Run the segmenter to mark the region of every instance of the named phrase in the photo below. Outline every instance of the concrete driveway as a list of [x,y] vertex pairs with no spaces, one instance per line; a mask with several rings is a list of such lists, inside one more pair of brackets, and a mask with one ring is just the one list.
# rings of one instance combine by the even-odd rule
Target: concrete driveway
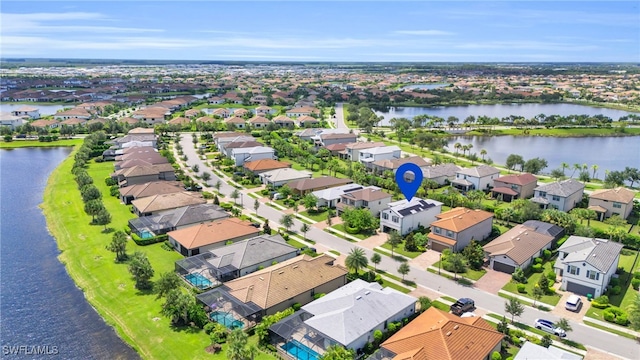
[[487,269],[487,273],[485,275],[475,282],[474,287],[480,290],[491,293],[497,294],[499,290],[511,280],[511,275],[506,273],[501,272],[490,269]]
[[584,296],[580,296],[582,303],[579,312],[575,312],[571,311],[565,309],[565,305],[566,301],[570,295],[573,295],[573,293],[566,291],[557,290],[558,293],[563,294],[560,300],[556,306],[551,312],[553,314],[559,317],[578,322],[582,322],[583,317],[585,316],[588,309],[590,308],[591,304]]

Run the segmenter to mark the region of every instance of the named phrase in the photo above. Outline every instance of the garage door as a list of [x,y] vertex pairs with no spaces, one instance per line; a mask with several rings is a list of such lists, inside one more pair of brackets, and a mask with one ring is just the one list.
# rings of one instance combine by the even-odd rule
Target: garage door
[[502,263],[494,260],[493,265],[493,270],[494,270],[511,274],[515,271],[515,266],[507,264]]
[[435,251],[441,252],[449,248],[447,245],[432,241],[431,245],[431,249]]
[[585,295],[590,294],[593,296],[595,293],[595,288],[593,288],[583,285],[571,282],[567,282],[567,291],[580,295],[582,295],[587,296]]

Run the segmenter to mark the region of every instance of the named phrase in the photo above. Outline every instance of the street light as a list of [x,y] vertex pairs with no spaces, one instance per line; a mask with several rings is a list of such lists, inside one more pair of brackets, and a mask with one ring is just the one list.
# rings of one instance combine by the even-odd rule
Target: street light
[[442,253],[439,254],[438,270],[438,274],[440,275],[441,263]]

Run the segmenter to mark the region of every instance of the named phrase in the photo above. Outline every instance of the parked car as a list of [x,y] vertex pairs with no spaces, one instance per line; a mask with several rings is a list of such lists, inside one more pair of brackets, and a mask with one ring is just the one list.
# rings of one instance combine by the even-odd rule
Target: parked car
[[273,200],[278,200],[283,198],[283,196],[279,193],[275,193],[273,196]]
[[566,336],[566,332],[562,329],[557,327],[552,321],[543,319],[536,319],[534,324],[535,328],[555,335],[557,336],[564,337]]
[[577,295],[570,295],[565,304],[565,308],[570,311],[579,312],[582,304],[581,298]]
[[456,314],[454,315],[460,316],[465,313],[469,312],[475,309],[475,301],[469,298],[461,298],[451,305],[450,308],[451,313]]

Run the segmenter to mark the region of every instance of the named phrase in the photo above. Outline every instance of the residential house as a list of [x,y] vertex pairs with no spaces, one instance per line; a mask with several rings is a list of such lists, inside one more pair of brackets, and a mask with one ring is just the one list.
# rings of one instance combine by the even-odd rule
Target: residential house
[[15,130],[18,126],[21,126],[27,123],[27,120],[22,117],[12,115],[9,113],[0,113],[0,126],[10,128],[11,130]]
[[210,97],[208,100],[208,103],[211,104],[216,105],[223,104],[225,103],[225,99],[215,96],[214,97]]
[[340,200],[336,205],[336,207],[338,214],[349,207],[354,208],[365,208],[376,217],[378,217],[381,211],[386,208],[391,201],[392,195],[374,186],[368,186],[361,189],[346,192],[340,196]]
[[231,149],[231,154],[230,158],[234,161],[235,166],[243,166],[246,161],[253,161],[263,159],[274,159],[275,155],[274,149],[270,147],[260,146],[254,146],[256,147],[241,148],[237,148]]
[[120,148],[129,147],[133,147],[124,145],[126,144],[134,142],[148,144],[150,145],[142,145],[147,147],[153,147],[153,148],[157,147],[157,136],[154,134],[130,134],[105,142],[108,144],[113,144]]
[[320,122],[319,120],[313,117],[304,115],[296,119],[300,127],[311,127],[318,126]]
[[373,170],[373,162],[383,160],[399,159],[401,155],[401,151],[399,147],[394,145],[395,146],[384,146],[366,149],[360,150],[359,155],[358,161],[365,165],[366,169]]
[[564,229],[556,225],[539,221],[528,221],[523,224],[518,224],[487,244],[483,248],[489,261],[489,268],[510,274],[514,272],[517,268],[525,269],[531,265],[534,258],[541,257],[544,250],[552,248],[554,243],[564,234]]
[[244,134],[246,135],[237,136],[233,137],[225,137],[217,139],[216,144],[217,147],[220,152],[227,155],[226,146],[231,143],[256,142],[257,142],[255,138],[253,136]]
[[174,125],[185,126],[190,124],[191,123],[191,119],[187,117],[177,117],[168,121],[169,126],[170,125]]
[[138,156],[132,156],[125,160],[121,160],[114,163],[115,170],[118,170],[128,168],[135,166],[146,166],[162,164],[168,163],[168,159],[158,153],[151,153],[145,156],[144,154],[133,154]]
[[543,209],[551,208],[566,212],[574,208],[582,199],[584,188],[584,184],[574,179],[569,179],[542,185],[534,189],[534,197],[530,200],[539,204]]
[[347,184],[353,183],[352,179],[342,179],[329,176],[322,176],[324,177],[312,178],[308,178],[292,181],[286,184],[291,189],[293,193],[303,196],[311,192]]
[[537,186],[537,177],[529,173],[523,173],[521,174],[515,174],[503,176],[496,178],[493,183],[492,193],[494,197],[506,202],[510,202],[517,199],[526,199],[532,197],[534,194],[534,190]]
[[184,191],[182,183],[178,181],[155,181],[123,187],[119,189],[120,195],[120,200],[127,205],[137,198],[141,198],[161,194],[165,194]]
[[295,123],[292,119],[288,117],[283,115],[279,115],[272,119],[274,124],[278,126],[285,127],[293,127]]
[[60,125],[73,126],[78,126],[86,123],[88,121],[83,119],[77,118],[68,118],[68,119],[61,121],[60,120]]
[[599,214],[598,219],[601,221],[613,215],[618,215],[625,220],[631,213],[633,209],[633,201],[636,193],[624,187],[619,187],[611,189],[604,189],[594,190],[589,196],[588,208],[595,211]]
[[323,148],[328,150],[332,156],[337,156],[341,158],[342,159],[346,159],[346,148],[347,144],[333,144],[323,147]]
[[291,168],[291,164],[286,162],[282,162],[277,160],[271,159],[262,159],[253,161],[245,162],[243,166],[246,171],[251,173],[257,176],[265,172],[273,170],[280,169]]
[[284,185],[292,181],[295,181],[303,179],[309,179],[312,177],[312,173],[307,171],[303,171],[297,170],[290,168],[280,168],[282,169],[277,169],[263,172],[259,174],[262,183],[268,187],[279,187]]
[[[373,172],[377,174],[381,174],[387,171],[391,171],[395,173],[398,168],[402,165],[406,163],[411,163],[416,165],[422,169],[430,166],[430,162],[427,162],[424,158],[417,156],[409,156],[411,157],[398,158],[375,160],[371,165]],[[408,178],[413,179],[413,175]]]
[[179,253],[185,256],[193,256],[217,248],[225,246],[229,242],[236,242],[258,236],[261,230],[253,226],[250,222],[234,218],[225,218],[206,223],[191,226],[181,229],[169,232],[168,237],[169,241]]
[[574,353],[562,349],[553,345],[548,347],[541,346],[529,341],[525,341],[522,345],[513,360],[582,360],[583,357]]
[[267,96],[263,95],[256,95],[252,97],[251,96],[250,102],[253,104],[265,105],[267,102]]
[[35,107],[26,105],[11,111],[11,115],[19,117],[27,117],[31,119],[36,119],[40,118],[39,108]]
[[187,118],[193,118],[199,115],[201,111],[198,109],[189,109],[184,112],[184,116]]
[[54,115],[54,119],[57,120],[65,120],[71,118],[78,118],[88,120],[90,119],[92,115],[86,109],[77,107],[75,108],[58,112]]
[[256,115],[259,116],[265,116],[269,114],[275,114],[276,112],[276,110],[268,106],[258,106],[255,110]]
[[235,126],[236,128],[240,129],[244,129],[246,126],[246,120],[243,118],[235,116],[234,116],[224,120],[225,124],[231,124]]
[[[402,321],[415,313],[416,298],[400,292],[389,287],[384,288],[378,283],[369,283],[361,279],[357,279],[304,306],[290,318],[286,318],[271,326],[270,330],[286,342],[295,341],[302,343],[312,349],[317,349],[319,353],[326,351],[327,347],[331,345],[339,345],[356,352],[363,348],[366,344],[374,340],[373,335],[375,331],[387,331],[389,324]],[[310,338],[301,334],[312,334]]]
[[207,201],[198,193],[189,192],[183,191],[184,192],[179,192],[160,194],[150,196],[136,199],[131,202],[133,208],[133,212],[138,216],[150,216],[159,213],[159,212],[192,205],[205,204]]
[[161,180],[171,181],[176,180],[175,171],[170,163],[145,166],[135,166],[115,171],[111,176],[117,180],[120,187],[128,186]]
[[259,129],[266,128],[271,122],[270,120],[262,116],[257,115],[249,119],[249,124],[254,128]]
[[351,191],[360,190],[364,188],[364,186],[357,184],[353,183],[329,188],[312,192],[313,195],[318,199],[316,206],[321,207],[335,208],[340,201],[342,195],[346,193]]
[[380,217],[380,224],[382,232],[388,232],[393,230],[397,231],[400,235],[405,235],[421,226],[426,228],[430,226],[432,222],[436,220],[436,215],[440,214],[443,203],[430,199],[424,199],[413,197],[410,202],[405,199],[398,201],[388,203],[386,209],[382,210]]
[[231,111],[225,108],[219,108],[214,110],[211,113],[211,115],[220,117],[221,118],[225,119],[231,116]]
[[431,223],[431,230],[428,236],[428,244],[429,248],[440,252],[448,248],[453,252],[458,252],[465,248],[472,240],[481,241],[485,240],[491,234],[493,222],[493,213],[477,209],[473,210],[462,207],[458,207],[437,215],[437,219]]
[[603,239],[571,236],[558,248],[558,256],[554,266],[557,275],[561,276],[562,280],[560,289],[582,295],[592,294],[593,299],[605,294],[606,288],[617,269],[623,244]]
[[456,171],[456,178],[451,183],[451,185],[464,192],[472,190],[489,190],[493,184],[494,180],[500,176],[500,171],[492,166],[486,165],[482,165],[472,168],[466,168]]
[[231,216],[219,206],[214,204],[204,203],[206,204],[192,205],[186,206],[159,212],[155,215],[140,217],[129,220],[129,226],[132,231],[143,238],[150,234],[155,236],[194,225],[213,221],[230,217]]
[[134,111],[131,117],[139,121],[144,122],[149,125],[164,123],[166,117],[171,115],[171,111],[169,109],[162,107],[150,107]]
[[261,143],[256,141],[250,140],[252,141],[241,141],[224,144],[224,155],[228,157],[232,157],[232,149],[250,148],[263,146],[264,144]]
[[60,122],[56,120],[50,120],[40,119],[34,121],[30,123],[32,127],[39,128],[56,128],[60,126]]
[[286,113],[285,113],[287,117],[295,117],[295,118],[303,116],[310,116],[313,114],[318,114],[321,112],[316,108],[312,107],[308,107],[304,106],[306,107],[297,107],[286,111]]
[[423,174],[423,179],[427,179],[431,180],[435,182],[439,185],[447,185],[451,183],[455,178],[458,171],[462,169],[461,167],[456,165],[452,163],[445,163],[422,168]]
[[316,137],[315,138],[315,145],[319,147],[325,147],[329,145],[340,143],[354,143],[357,139],[357,135],[352,133],[323,133]]
[[362,150],[378,147],[385,146],[385,142],[354,142],[352,143],[346,143],[345,146],[346,154],[346,158],[352,161],[358,161],[360,157],[359,152]]
[[457,360],[461,359],[470,360],[489,360],[493,352],[499,352],[504,335],[494,329],[494,327],[481,317],[469,317],[463,318],[438,309],[435,307],[431,307],[402,328],[392,336],[381,344],[381,350],[384,359],[424,359]]
[[236,117],[241,117],[241,118],[247,115],[247,114],[251,114],[251,111],[244,108],[238,108],[233,111],[233,116]]

